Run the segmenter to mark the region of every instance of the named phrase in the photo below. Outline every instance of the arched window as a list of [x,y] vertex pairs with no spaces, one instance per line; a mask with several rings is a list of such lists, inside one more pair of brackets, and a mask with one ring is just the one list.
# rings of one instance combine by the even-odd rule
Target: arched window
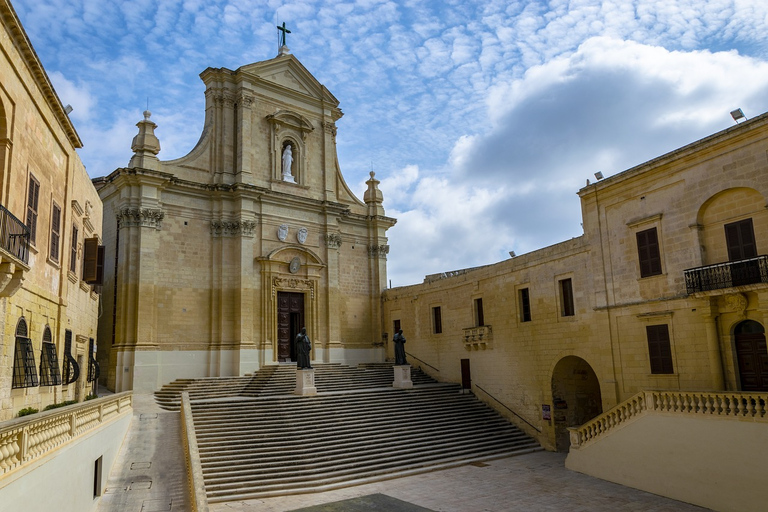
[[56,346],[53,342],[50,328],[46,325],[43,336],[43,341],[41,351],[40,376],[40,386],[52,386],[61,384],[61,376],[57,358]]
[[17,325],[14,358],[12,388],[21,388],[34,387],[38,386],[38,378],[31,340],[28,336],[28,328],[25,320],[22,316]]

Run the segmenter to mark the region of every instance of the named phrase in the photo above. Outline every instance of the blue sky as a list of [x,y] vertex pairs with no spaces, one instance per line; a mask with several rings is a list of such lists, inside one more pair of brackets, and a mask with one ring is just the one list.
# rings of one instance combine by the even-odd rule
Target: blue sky
[[506,258],[510,249],[520,254],[580,235],[580,207],[576,193],[597,170],[609,176],[734,124],[728,112],[740,106],[749,118],[768,110],[768,2],[754,0],[572,1],[396,1],[134,0],[129,3],[101,0],[14,0],[13,4],[63,103],[74,107],[71,117],[85,145],[79,152],[92,178],[128,164],[136,123],[149,102],[165,160],[185,155],[200,137],[204,115],[204,87],[198,76],[206,67],[237,67],[277,55],[277,23],[287,22],[290,51],[340,100],[345,116],[339,121],[337,141],[340,166],[348,183],[361,198],[372,167],[384,192],[386,213],[399,219],[391,230],[388,269],[393,286],[420,282],[426,274],[491,263]]

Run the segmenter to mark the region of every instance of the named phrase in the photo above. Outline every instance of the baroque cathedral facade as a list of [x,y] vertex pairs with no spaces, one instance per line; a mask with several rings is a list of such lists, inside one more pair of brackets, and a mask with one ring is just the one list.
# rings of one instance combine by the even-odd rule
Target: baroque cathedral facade
[[200,140],[187,156],[166,162],[158,159],[160,144],[148,111],[132,143],[133,156],[128,166],[93,181],[104,204],[104,235],[105,257],[102,322],[99,327],[99,355],[105,381],[110,390],[152,391],[177,378],[241,375],[266,365],[296,360],[292,340],[304,326],[313,343],[312,361],[352,363],[384,361],[385,351],[381,320],[381,295],[386,283],[387,230],[397,222],[385,215],[378,183],[372,172],[362,202],[353,194],[341,174],[336,153],[336,121],[343,116],[338,101],[284,46],[277,57],[233,70],[209,67],[199,75],[205,84],[205,123]]

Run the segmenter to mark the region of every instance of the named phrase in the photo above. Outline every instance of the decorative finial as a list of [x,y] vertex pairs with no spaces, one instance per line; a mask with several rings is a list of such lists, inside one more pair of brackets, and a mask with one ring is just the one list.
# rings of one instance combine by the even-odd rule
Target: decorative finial
[[143,113],[145,122],[146,121],[149,121],[151,116],[151,112],[149,110],[145,110]]
[[374,179],[375,175],[375,172],[374,171],[370,171],[370,174],[369,172],[371,179]]

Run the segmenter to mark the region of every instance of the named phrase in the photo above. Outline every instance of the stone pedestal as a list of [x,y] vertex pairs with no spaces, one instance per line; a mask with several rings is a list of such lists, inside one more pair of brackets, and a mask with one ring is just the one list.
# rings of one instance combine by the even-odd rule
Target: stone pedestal
[[317,394],[317,390],[315,386],[314,369],[302,369],[296,371],[296,387],[293,394],[308,396]]
[[405,389],[409,389],[413,388],[413,383],[411,379],[411,365],[399,365],[394,367],[394,378],[393,387],[398,388]]

